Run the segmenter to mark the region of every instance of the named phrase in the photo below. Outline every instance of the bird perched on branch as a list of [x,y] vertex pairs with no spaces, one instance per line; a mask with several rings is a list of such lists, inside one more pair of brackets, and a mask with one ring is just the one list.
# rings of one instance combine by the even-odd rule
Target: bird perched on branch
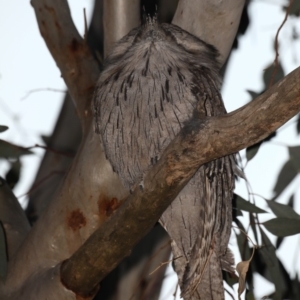
[[[221,115],[226,113],[220,93],[220,79],[218,73],[219,67],[217,61],[218,52],[215,48],[178,27],[170,24],[159,24],[155,18],[147,17],[145,24],[133,30],[118,42],[112,53],[106,60],[97,87],[94,98],[95,131],[101,135],[107,157],[126,187],[131,188],[143,181],[143,176],[151,166],[157,162],[165,148],[185,125],[194,122],[198,119]],[[234,170],[236,166],[235,156],[226,156],[201,166],[189,182],[161,217],[160,222],[170,236],[174,259],[174,267],[178,277],[183,299],[196,299],[215,300],[224,299],[223,281],[221,269],[233,272],[233,257],[227,247],[231,229],[231,203],[234,186]]]

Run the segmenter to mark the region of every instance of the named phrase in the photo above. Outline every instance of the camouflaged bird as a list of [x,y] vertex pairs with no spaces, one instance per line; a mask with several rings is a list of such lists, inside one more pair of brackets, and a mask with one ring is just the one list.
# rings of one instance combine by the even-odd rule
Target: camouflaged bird
[[[148,169],[159,160],[163,151],[185,125],[198,119],[221,115],[226,113],[220,93],[220,79],[218,73],[219,67],[217,61],[218,52],[215,48],[176,26],[168,24],[158,24],[155,18],[148,17],[144,25],[133,30],[117,43],[112,53],[106,60],[97,87],[94,98],[94,110],[96,131],[101,135],[107,157],[124,184],[129,189],[140,183]],[[235,156],[227,156],[201,166],[189,182],[161,217],[160,222],[171,238],[171,243],[174,259],[174,268],[178,276],[181,294],[184,299],[224,299],[223,279],[221,269],[232,272],[234,260],[228,248],[231,226],[231,203],[234,186],[234,172],[236,165]]]

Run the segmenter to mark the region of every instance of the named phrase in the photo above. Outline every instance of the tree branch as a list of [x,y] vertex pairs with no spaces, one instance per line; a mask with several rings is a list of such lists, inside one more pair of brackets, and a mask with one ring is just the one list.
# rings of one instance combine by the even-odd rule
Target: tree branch
[[89,294],[98,284],[124,257],[128,255],[136,243],[150,230],[161,215],[202,164],[235,152],[254,144],[263,139],[286,122],[300,111],[300,88],[299,84],[300,68],[298,68],[270,89],[250,103],[227,115],[207,118],[203,121],[196,121],[186,126],[167,148],[158,162],[148,173],[144,179],[144,191],[139,187],[130,195],[122,206],[114,213],[112,217],[99,228],[71,258],[62,265],[61,271],[62,281],[69,289],[84,296]]
[[140,24],[140,0],[104,0],[104,12],[103,16],[104,30],[104,56],[106,57],[111,51],[114,46],[114,44],[124,36],[132,29],[136,27]]
[[187,1],[183,0],[179,0],[178,6],[175,14],[172,23],[182,28],[206,42],[215,46],[220,53],[219,62],[223,65],[227,58],[231,50],[232,44],[236,35],[245,2],[245,0],[191,0]]
[[83,125],[85,125],[87,118],[91,112],[90,108],[91,100],[96,82],[99,76],[99,69],[98,62],[94,59],[86,42],[79,34],[72,20],[69,7],[66,0],[31,0],[31,3],[34,8],[41,35],[42,35],[65,81],[76,108],[79,116]]

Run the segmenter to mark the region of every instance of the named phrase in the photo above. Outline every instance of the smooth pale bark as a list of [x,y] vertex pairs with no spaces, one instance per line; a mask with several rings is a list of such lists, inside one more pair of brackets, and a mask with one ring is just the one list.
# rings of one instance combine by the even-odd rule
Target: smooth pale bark
[[[69,94],[67,94],[64,101],[59,117],[53,132],[46,145],[51,149],[46,151],[37,173],[33,184],[29,192],[29,197],[30,197],[26,213],[29,219],[34,224],[47,207],[58,189],[69,168],[75,156],[81,140],[82,132],[81,125],[76,113],[73,102]],[[69,124],[73,126],[70,128]],[[53,148],[56,151],[52,151]]]
[[179,0],[178,6],[174,17],[172,23],[182,28],[200,38],[206,42],[215,46],[220,53],[219,61],[223,66],[230,52],[239,24],[245,2],[245,0]]
[[111,51],[114,46],[114,44],[124,36],[132,29],[136,27],[140,24],[140,0],[104,0],[103,5],[104,12],[103,16],[104,30],[104,56],[106,57]]

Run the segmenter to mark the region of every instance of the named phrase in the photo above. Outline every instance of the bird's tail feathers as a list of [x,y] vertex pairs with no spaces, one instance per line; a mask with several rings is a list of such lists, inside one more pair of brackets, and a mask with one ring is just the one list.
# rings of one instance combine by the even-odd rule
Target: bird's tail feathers
[[201,274],[195,272],[194,275],[188,282],[183,282],[181,286],[182,291],[181,296],[184,300],[223,300],[224,298],[223,280],[222,276],[220,259],[212,249],[203,270]]

